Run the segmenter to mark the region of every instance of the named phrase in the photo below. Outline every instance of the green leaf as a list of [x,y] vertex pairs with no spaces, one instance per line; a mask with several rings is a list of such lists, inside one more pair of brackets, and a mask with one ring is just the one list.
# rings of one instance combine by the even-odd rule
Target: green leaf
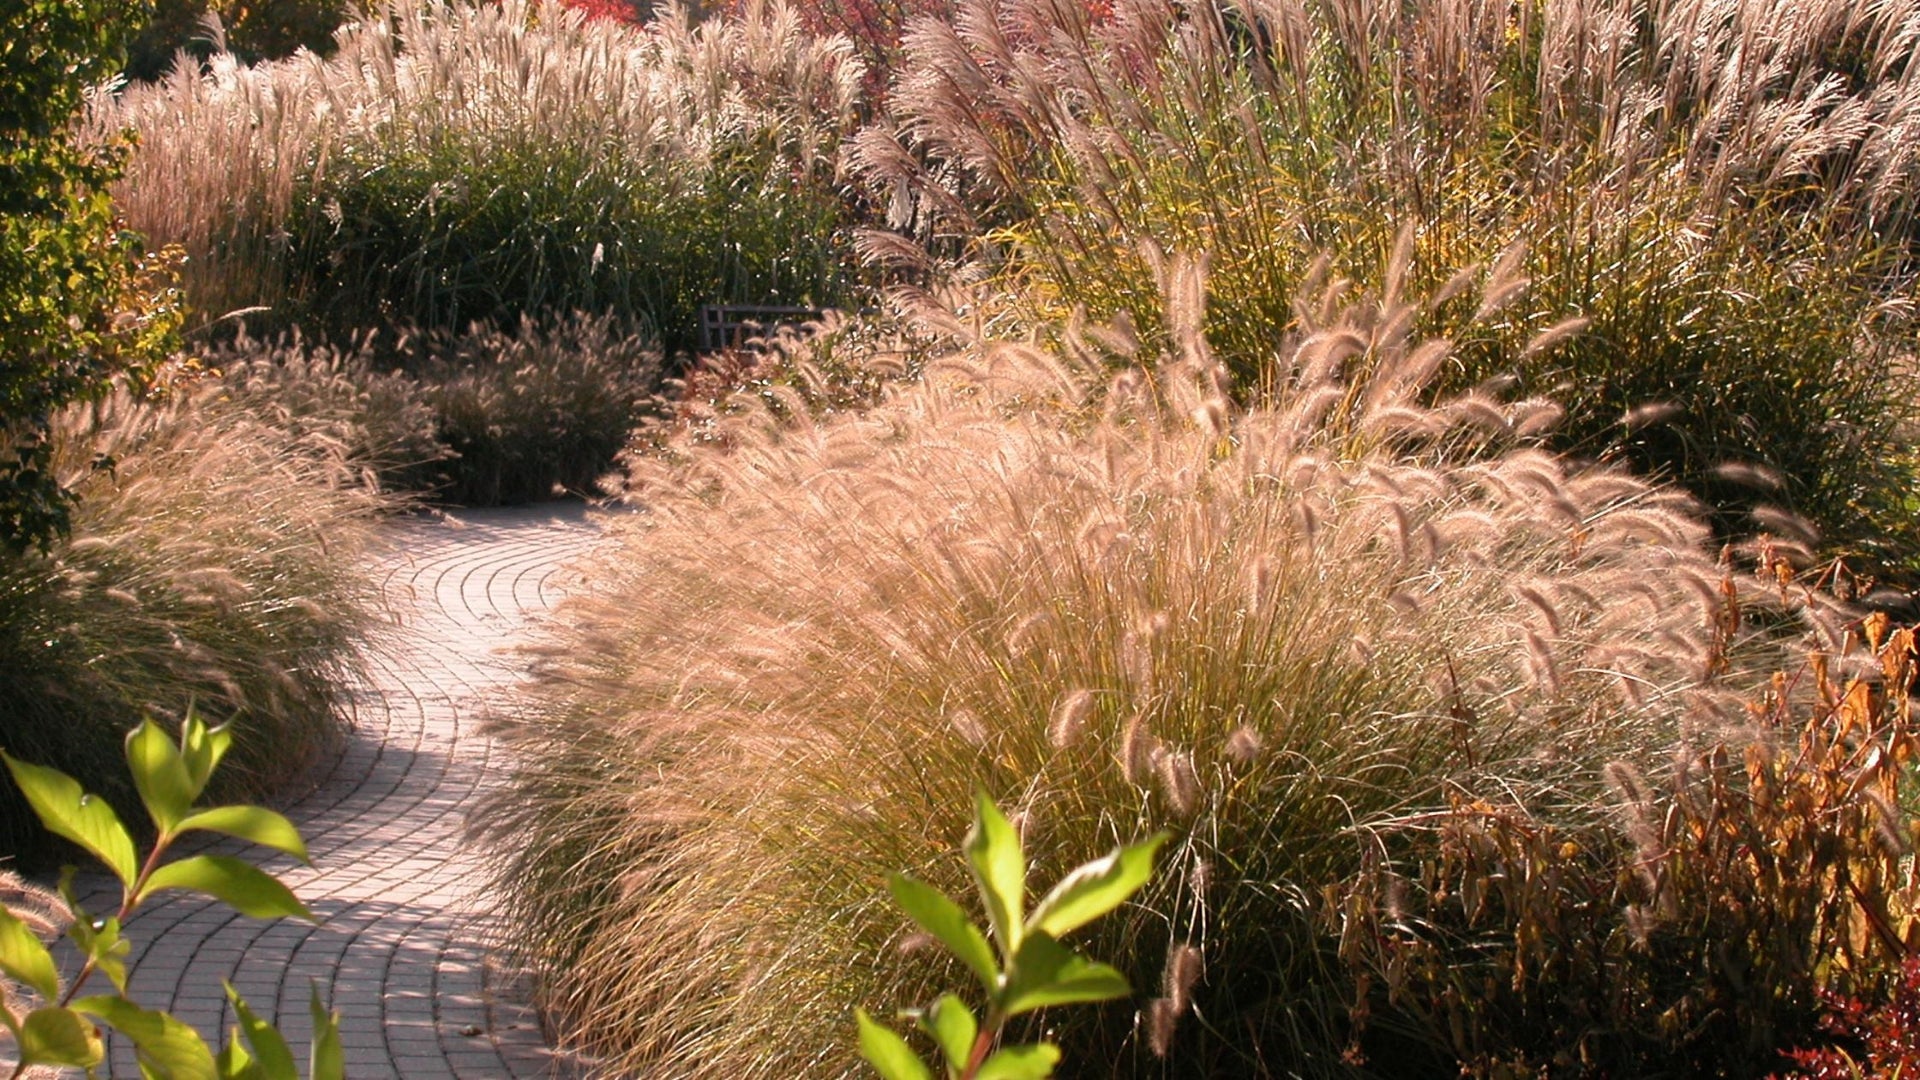
[[1037,905],[1027,922],[1027,930],[1046,932],[1057,939],[1118,907],[1147,882],[1152,874],[1154,855],[1170,834],[1163,831],[1143,842],[1119,848],[1105,857],[1085,864],[1068,874]]
[[965,1003],[953,994],[944,994],[920,1019],[920,1027],[932,1037],[941,1050],[951,1074],[958,1075],[969,1059],[978,1034],[977,1020]]
[[1062,1052],[1055,1046],[1043,1043],[1005,1047],[999,1050],[986,1060],[975,1075],[975,1080],[1045,1080],[1053,1075],[1053,1069],[1058,1063]]
[[889,889],[896,901],[919,926],[938,940],[975,973],[990,994],[998,988],[1000,975],[991,947],[982,932],[969,920],[957,904],[938,890],[907,875],[895,873],[889,876]]
[[344,1055],[339,1032],[339,1013],[328,1011],[322,1003],[316,983],[310,981],[310,1011],[313,1033],[309,1070],[309,1080],[345,1080]]
[[126,737],[126,755],[136,788],[157,828],[163,832],[170,831],[191,806],[195,793],[189,774],[176,745],[151,719],[146,719]]
[[1007,984],[999,1002],[1003,1015],[1009,1017],[1054,1005],[1103,1001],[1128,995],[1131,989],[1124,975],[1109,966],[1089,961],[1079,956],[1041,930],[1028,935],[1008,973]]
[[177,888],[203,892],[224,901],[243,914],[257,918],[297,917],[315,922],[314,916],[282,882],[242,860],[226,856],[197,855],[164,865],[150,875],[141,899],[163,890]]
[[104,1048],[95,1027],[70,1008],[47,1006],[30,1011],[19,1028],[18,1049],[22,1064],[57,1065],[89,1069],[103,1061]]
[[45,1000],[51,1002],[59,996],[59,980],[57,968],[48,950],[28,926],[4,907],[0,905],[0,973],[33,990]]
[[875,1021],[864,1009],[856,1009],[856,1017],[859,1028],[859,1045],[861,1056],[886,1080],[933,1080],[932,1074],[899,1034]]
[[22,762],[0,750],[0,755],[43,824],[48,830],[80,845],[102,861],[122,882],[125,887],[131,888],[138,871],[134,842],[108,803],[84,792],[77,782],[59,771]]
[[182,730],[181,755],[190,783],[191,799],[197,799],[204,790],[214,770],[231,746],[231,735],[225,726],[210,729],[190,707]]
[[76,1011],[99,1017],[134,1043],[143,1071],[172,1080],[219,1080],[213,1053],[195,1030],[165,1012],[145,1010],[121,996],[96,996],[77,1000],[71,1004]]
[[305,863],[310,862],[307,849],[296,827],[283,815],[261,807],[246,805],[233,805],[212,808],[193,813],[180,820],[176,831],[182,833],[193,830],[206,830],[236,837],[284,852]]
[[217,1074],[223,1080],[264,1080],[259,1067],[242,1044],[237,1025],[230,1033],[227,1044],[215,1058]]
[[117,915],[95,921],[79,903],[73,888],[75,868],[67,865],[62,873],[58,888],[72,915],[67,931],[86,958],[93,961],[97,969],[107,975],[118,991],[124,994],[126,989],[126,972],[125,957],[131,952],[131,944],[121,936],[121,922]]
[[298,1076],[292,1054],[280,1032],[272,1025],[259,1018],[240,996],[230,983],[223,980],[223,986],[239,1020],[239,1029],[265,1077],[275,1080],[297,1080]]
[[1018,953],[1021,943],[1025,877],[1025,861],[1017,833],[983,791],[976,794],[976,819],[964,846],[993,929],[1004,955],[1010,958]]

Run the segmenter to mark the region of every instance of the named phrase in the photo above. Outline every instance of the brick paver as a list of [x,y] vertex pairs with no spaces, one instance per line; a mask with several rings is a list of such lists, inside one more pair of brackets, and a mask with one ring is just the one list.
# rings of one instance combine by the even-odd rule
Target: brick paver
[[[598,533],[578,504],[460,512],[454,519],[399,522],[380,563],[394,630],[368,657],[368,685],[356,695],[354,727],[342,755],[321,772],[309,793],[284,810],[302,830],[314,861],[310,868],[279,858],[267,862],[319,916],[319,925],[247,919],[216,903],[176,892],[138,915],[126,931],[135,944],[130,995],[147,1007],[166,1007],[211,1037],[233,1024],[220,983],[229,979],[257,1012],[274,1017],[303,1060],[310,1033],[307,1004],[310,983],[340,1014],[348,1077],[493,1080],[571,1075],[574,1069],[548,1050],[517,982],[494,961],[488,943],[497,929],[488,912],[479,857],[464,835],[466,810],[498,779],[498,748],[476,728],[486,711],[513,690],[522,670],[510,647],[527,639],[530,620],[576,583],[564,580],[561,564],[594,543]],[[112,1076],[137,1075],[128,1047],[116,1046]],[[97,911],[110,903],[104,882],[95,880]]]

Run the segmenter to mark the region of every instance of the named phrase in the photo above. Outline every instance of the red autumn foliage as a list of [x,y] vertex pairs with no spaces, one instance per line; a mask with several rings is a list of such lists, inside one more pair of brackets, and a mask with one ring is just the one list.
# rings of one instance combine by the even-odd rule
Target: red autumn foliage
[[1920,956],[1905,960],[1899,978],[1884,1002],[1870,1004],[1856,998],[1825,994],[1826,1015],[1821,1020],[1821,1029],[1835,1040],[1826,1047],[1787,1051],[1796,1068],[1775,1080],[1883,1080],[1920,1075]]

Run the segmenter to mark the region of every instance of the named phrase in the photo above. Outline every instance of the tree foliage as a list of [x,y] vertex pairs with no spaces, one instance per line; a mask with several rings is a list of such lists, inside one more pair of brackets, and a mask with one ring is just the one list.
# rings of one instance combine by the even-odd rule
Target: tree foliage
[[55,408],[103,392],[114,376],[164,354],[178,325],[171,296],[157,281],[135,238],[117,231],[107,187],[121,165],[119,148],[80,145],[69,127],[88,89],[120,71],[120,36],[140,6],[130,0],[0,0],[0,545],[16,548],[45,543],[67,529],[71,496],[48,470],[47,422]]

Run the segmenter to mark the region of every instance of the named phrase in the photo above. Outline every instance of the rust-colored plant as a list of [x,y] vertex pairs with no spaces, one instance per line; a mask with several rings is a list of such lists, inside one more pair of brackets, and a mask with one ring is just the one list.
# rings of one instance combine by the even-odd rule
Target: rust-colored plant
[[1876,614],[1856,623],[1849,650],[1813,655],[1796,671],[1779,673],[1750,708],[1749,724],[1681,745],[1657,776],[1616,761],[1605,772],[1618,804],[1611,824],[1587,830],[1555,829],[1525,805],[1459,797],[1433,821],[1441,857],[1412,882],[1382,870],[1364,879],[1343,912],[1343,955],[1370,974],[1360,1011],[1383,1008],[1443,1039],[1479,1075],[1552,1067],[1594,1074],[1635,1075],[1683,1061],[1686,1075],[1757,1075],[1779,1065],[1782,1048],[1814,1042],[1823,1003],[1884,987],[1920,939],[1910,867],[1915,736],[1909,687],[1914,675],[1914,633]]

